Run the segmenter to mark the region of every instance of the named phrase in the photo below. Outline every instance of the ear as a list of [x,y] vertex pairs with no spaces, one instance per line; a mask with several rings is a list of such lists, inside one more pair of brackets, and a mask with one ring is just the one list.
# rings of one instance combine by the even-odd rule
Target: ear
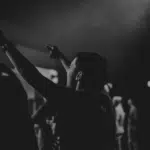
[[78,81],[81,80],[82,76],[83,76],[83,72],[81,71],[79,71],[76,76],[76,80]]

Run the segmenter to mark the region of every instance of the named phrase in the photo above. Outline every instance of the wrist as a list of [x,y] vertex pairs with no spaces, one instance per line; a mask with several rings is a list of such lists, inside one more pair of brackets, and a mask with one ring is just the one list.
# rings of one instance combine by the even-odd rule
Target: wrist
[[63,53],[60,52],[59,57],[59,59],[64,59],[64,57]]

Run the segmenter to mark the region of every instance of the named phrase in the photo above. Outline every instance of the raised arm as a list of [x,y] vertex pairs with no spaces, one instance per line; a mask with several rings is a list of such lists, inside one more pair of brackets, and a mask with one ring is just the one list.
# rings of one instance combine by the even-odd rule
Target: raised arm
[[53,46],[49,44],[49,45],[46,46],[50,53],[49,57],[50,55],[50,58],[54,58],[60,60],[60,61],[64,68],[67,73],[67,69],[68,70],[70,65],[70,61],[65,57],[63,53],[59,51],[58,47],[54,46]]
[[4,52],[8,57],[11,62],[18,71],[28,83],[32,86],[40,93],[46,98],[48,98],[48,89],[52,88],[52,90],[55,89],[56,85],[51,81],[46,78],[42,75],[40,73],[31,62],[24,57],[16,48],[14,45],[3,36],[1,35],[0,39],[0,43]]
[[68,59],[62,54],[59,59],[64,68],[65,68],[65,69],[67,73],[68,68],[69,70],[70,61],[68,61]]

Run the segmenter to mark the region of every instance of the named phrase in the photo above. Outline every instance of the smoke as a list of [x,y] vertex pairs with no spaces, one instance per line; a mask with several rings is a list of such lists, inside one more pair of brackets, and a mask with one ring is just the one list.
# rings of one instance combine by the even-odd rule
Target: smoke
[[68,56],[73,57],[74,53],[80,51],[94,51],[99,53],[107,57],[110,65],[110,70],[116,70],[123,65],[127,65],[123,63],[129,61],[137,56],[136,52],[122,47],[127,44],[129,39],[132,40],[131,34],[134,38],[134,33],[135,29],[140,27],[140,21],[144,16],[146,11],[149,6],[149,0],[86,0],[70,1],[68,2],[64,0],[63,3],[58,3],[43,1],[32,6],[27,11],[24,7],[24,12],[20,12],[19,18],[12,17],[15,19],[13,20],[8,20],[4,23],[0,25],[0,27],[4,29],[11,39],[22,45],[43,51],[43,46],[48,43],[55,44],[59,46],[61,50],[64,54]]
[[37,42],[37,47],[43,46],[43,43],[48,42],[57,43],[57,44],[61,43],[61,45],[68,45],[67,41],[74,45],[79,45],[76,43],[81,43],[87,40],[91,43],[99,38],[99,42],[100,41],[104,42],[103,39],[109,39],[113,40],[115,36],[116,37],[121,36],[128,31],[132,31],[137,26],[144,14],[144,13],[148,6],[149,0],[100,0],[82,0],[75,2],[71,5],[71,2],[64,1],[63,3],[59,3],[49,2],[45,1],[37,2],[31,7],[26,7],[30,9],[22,11],[18,12],[18,16],[12,20],[9,19],[7,24],[4,25],[6,29],[10,32],[16,33],[16,38],[23,40],[21,41],[26,41],[30,43],[34,43],[35,46]]

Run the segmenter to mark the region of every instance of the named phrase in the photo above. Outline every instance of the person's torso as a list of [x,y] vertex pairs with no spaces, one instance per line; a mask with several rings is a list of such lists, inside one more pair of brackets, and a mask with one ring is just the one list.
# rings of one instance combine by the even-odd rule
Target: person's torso
[[123,109],[122,105],[119,104],[115,109],[116,111],[116,122],[117,120],[116,129],[116,133],[119,134],[123,134],[124,132],[124,127],[125,113]]

